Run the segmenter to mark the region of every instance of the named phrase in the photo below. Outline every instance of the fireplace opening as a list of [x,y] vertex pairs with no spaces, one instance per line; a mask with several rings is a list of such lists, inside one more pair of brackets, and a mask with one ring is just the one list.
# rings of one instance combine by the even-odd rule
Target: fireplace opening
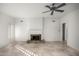
[[34,41],[32,40],[36,41],[40,41],[41,39],[41,34],[31,34],[31,40]]
[[27,43],[46,43],[44,42],[46,41],[41,39],[41,34],[31,34],[30,36],[30,40],[27,40]]

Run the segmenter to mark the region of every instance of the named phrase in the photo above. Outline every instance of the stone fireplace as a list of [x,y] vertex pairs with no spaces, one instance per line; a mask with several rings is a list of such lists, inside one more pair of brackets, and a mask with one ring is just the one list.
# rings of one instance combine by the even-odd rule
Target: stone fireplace
[[41,39],[41,34],[31,34],[30,37],[31,35],[31,40],[34,41],[40,41]]

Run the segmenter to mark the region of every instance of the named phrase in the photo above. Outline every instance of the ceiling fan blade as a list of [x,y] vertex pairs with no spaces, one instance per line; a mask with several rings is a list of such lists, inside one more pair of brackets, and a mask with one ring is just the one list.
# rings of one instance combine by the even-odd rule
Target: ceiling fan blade
[[48,5],[44,6],[50,9],[51,7]]
[[51,11],[49,10],[47,11],[41,13],[46,13]]
[[56,8],[56,9],[62,7],[66,5],[67,4],[63,3],[61,4],[57,7]]
[[54,11],[60,12],[64,12],[64,10],[56,10]]
[[52,10],[51,15],[53,15],[54,11],[53,12]]

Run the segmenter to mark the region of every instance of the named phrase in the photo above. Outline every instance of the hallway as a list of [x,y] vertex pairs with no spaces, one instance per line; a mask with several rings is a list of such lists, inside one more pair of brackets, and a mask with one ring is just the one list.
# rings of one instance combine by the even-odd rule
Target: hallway
[[77,51],[67,46],[65,46],[67,45],[63,43],[58,41],[54,41],[56,42],[52,42],[38,43],[30,43],[22,42],[18,42],[11,44],[8,46],[4,48],[0,49],[0,56],[79,56],[79,51]]

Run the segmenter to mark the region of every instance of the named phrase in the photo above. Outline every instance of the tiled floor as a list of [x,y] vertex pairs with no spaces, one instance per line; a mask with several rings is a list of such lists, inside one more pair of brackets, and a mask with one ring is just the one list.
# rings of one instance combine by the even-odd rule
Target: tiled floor
[[79,56],[79,51],[73,50],[75,49],[70,48],[65,44],[61,42],[52,42],[38,43],[33,43],[19,42],[14,43],[16,44],[11,44],[8,46],[4,48],[0,49],[0,55],[3,56]]

